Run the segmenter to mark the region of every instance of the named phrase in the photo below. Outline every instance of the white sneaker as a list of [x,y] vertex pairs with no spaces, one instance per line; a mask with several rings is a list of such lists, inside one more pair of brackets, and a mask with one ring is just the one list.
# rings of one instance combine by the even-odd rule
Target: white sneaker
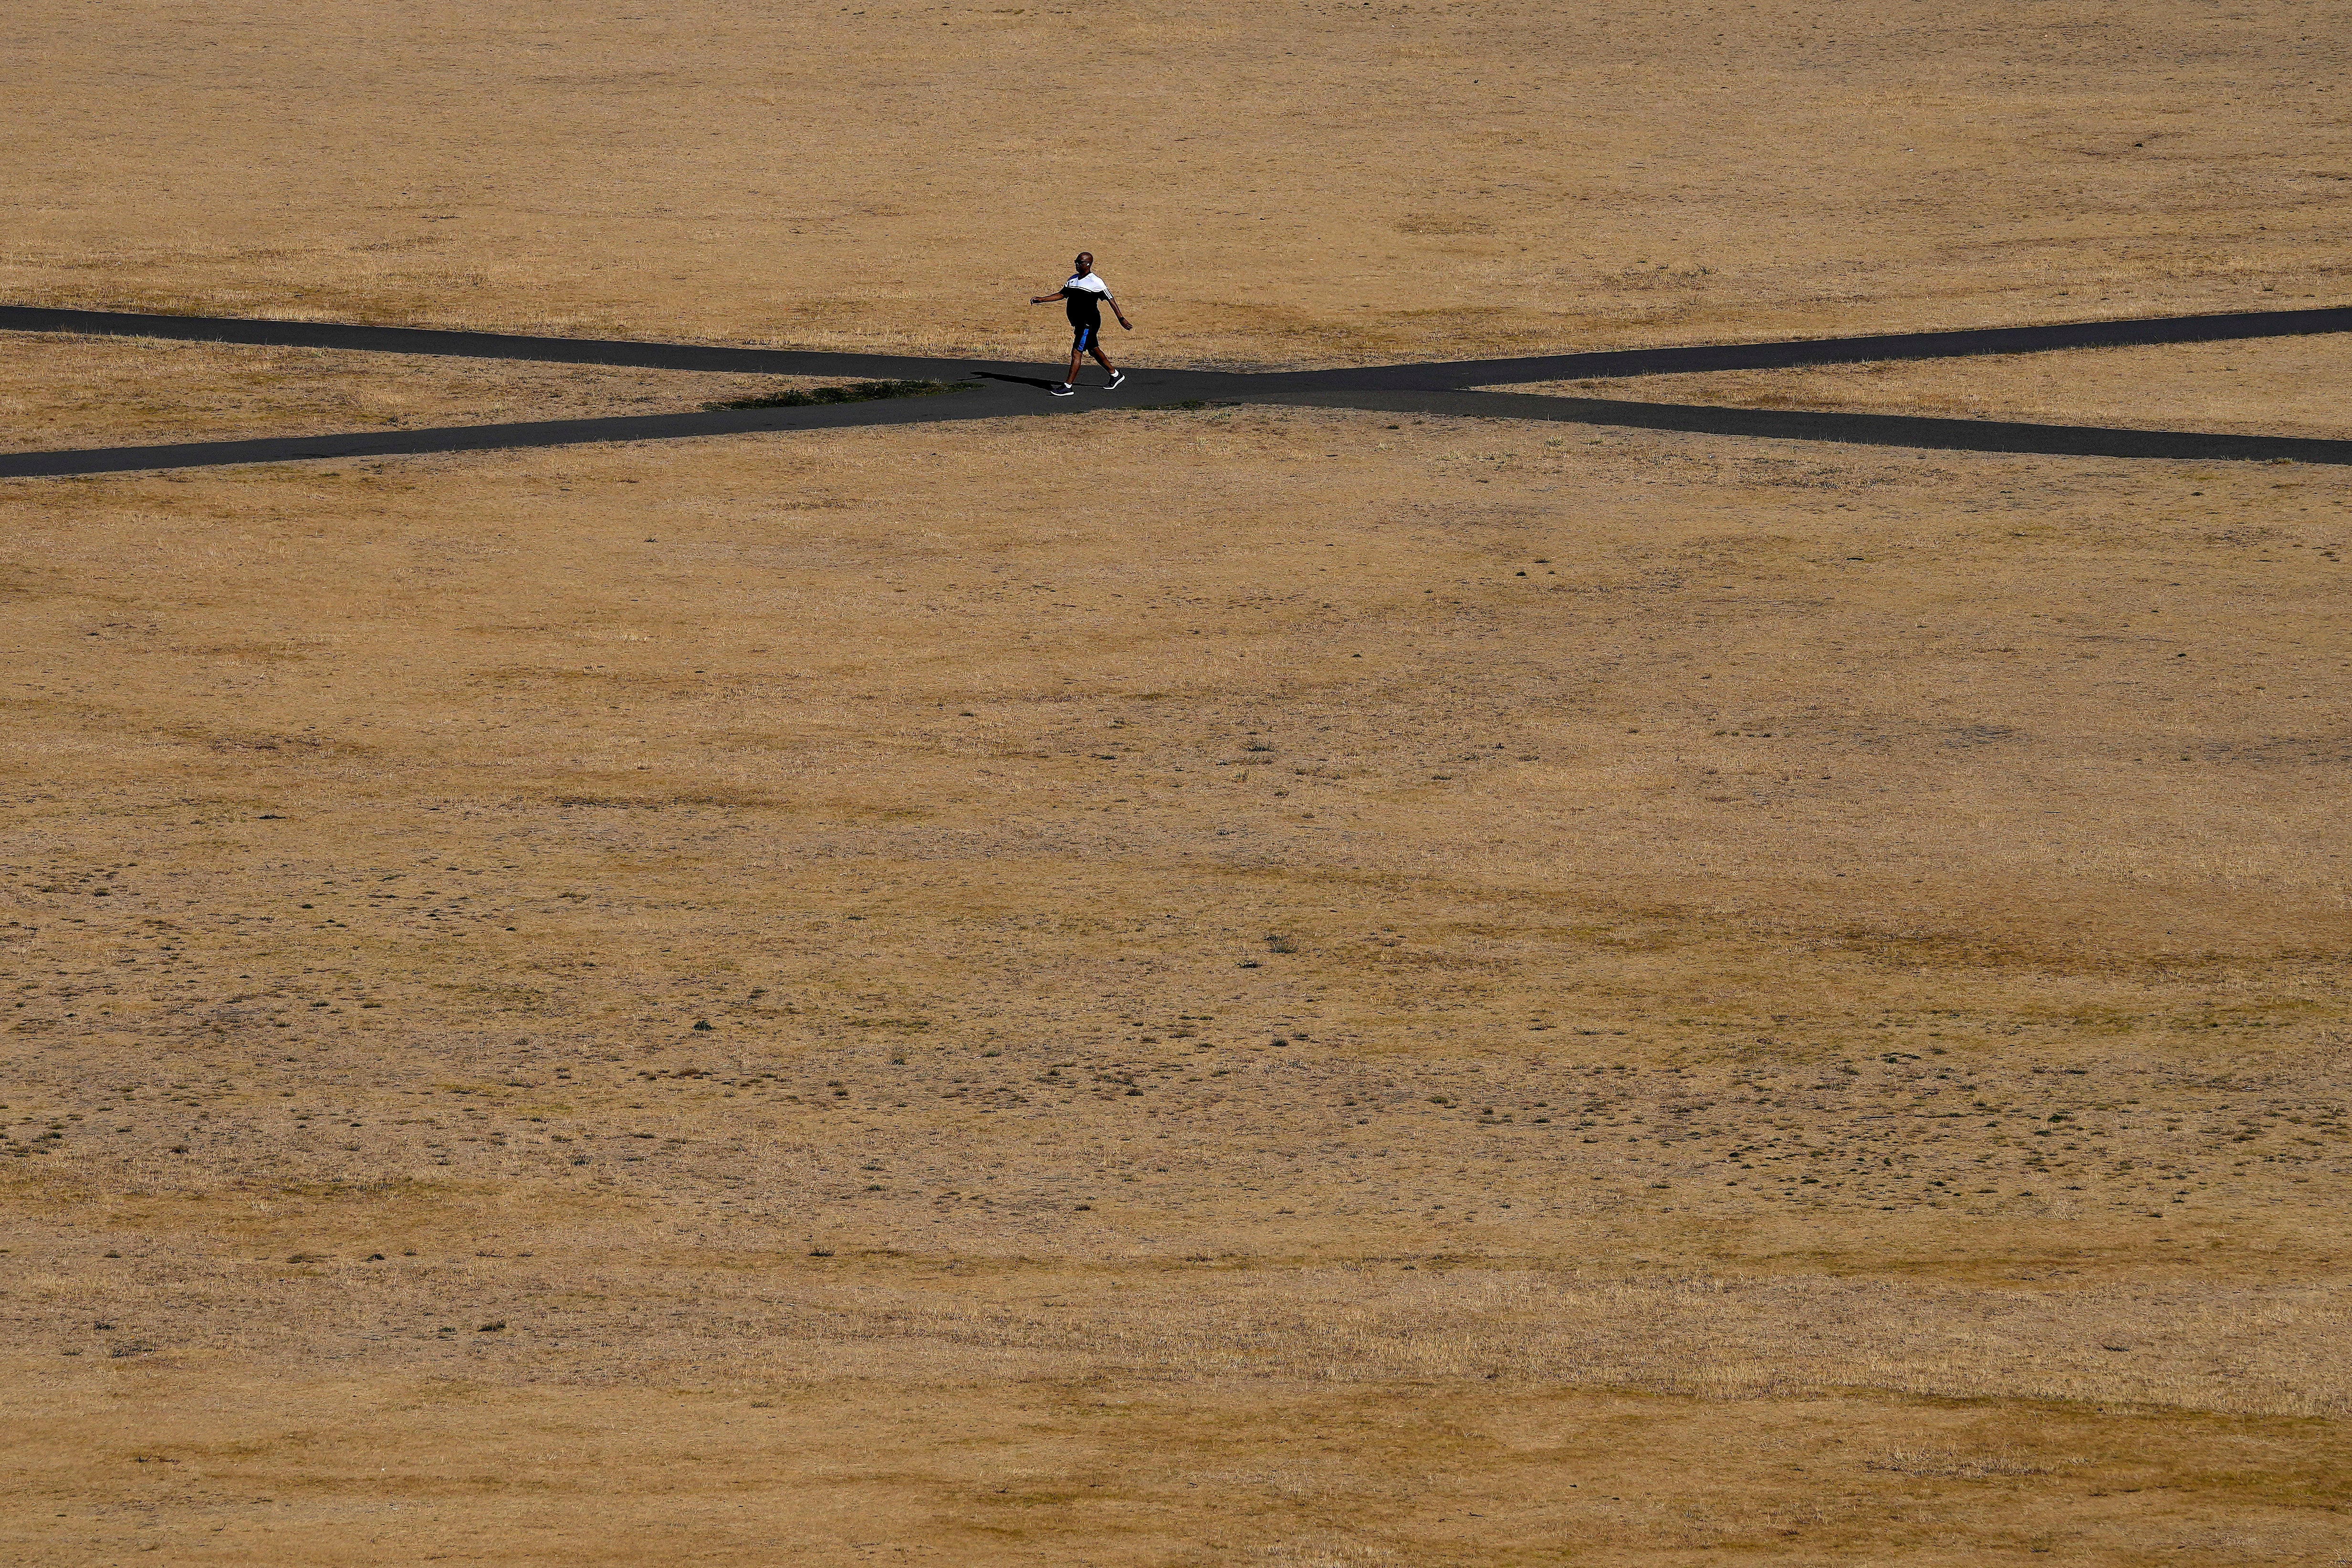
[[1064,384],[1052,389],[1052,395],[1057,396],[1070,396],[1075,395],[1075,384]]
[[1114,373],[1106,386],[1106,390],[1114,390],[1120,386],[1128,377],[1124,370]]

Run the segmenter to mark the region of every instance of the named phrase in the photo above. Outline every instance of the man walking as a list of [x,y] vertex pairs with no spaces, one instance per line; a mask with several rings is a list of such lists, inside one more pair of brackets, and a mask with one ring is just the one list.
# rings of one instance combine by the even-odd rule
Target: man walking
[[1098,342],[1101,305],[1108,303],[1123,329],[1132,331],[1132,326],[1112,297],[1106,282],[1093,272],[1093,256],[1082,251],[1075,259],[1075,274],[1055,292],[1032,298],[1032,305],[1063,300],[1074,335],[1066,383],[1052,390],[1055,396],[1073,396],[1083,354],[1090,353],[1109,375],[1106,390],[1118,388],[1126,378],[1103,352]]

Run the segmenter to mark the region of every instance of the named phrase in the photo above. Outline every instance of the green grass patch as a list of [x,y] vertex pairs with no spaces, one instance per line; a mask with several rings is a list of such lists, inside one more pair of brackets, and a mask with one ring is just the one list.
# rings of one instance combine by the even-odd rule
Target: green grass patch
[[713,411],[823,405],[887,399],[933,395],[971,389],[979,384],[971,382],[946,383],[934,380],[881,380],[803,390],[797,389],[705,404],[703,411]]

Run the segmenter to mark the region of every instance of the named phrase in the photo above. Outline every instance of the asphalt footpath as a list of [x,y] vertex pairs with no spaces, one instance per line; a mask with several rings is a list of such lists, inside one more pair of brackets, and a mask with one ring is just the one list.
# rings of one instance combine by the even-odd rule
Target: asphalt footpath
[[1557,397],[1478,389],[1528,383],[2268,338],[2352,331],[2352,308],[2263,311],[1633,350],[1300,372],[1248,373],[1133,368],[1118,392],[1084,386],[1076,397],[1052,397],[1061,369],[1025,363],[477,332],[346,323],[0,307],[0,330],[696,372],[971,384],[942,395],[782,408],[725,410],[0,454],[0,479],[309,460],[335,460],[1066,414],[1092,409],[1247,403],[1349,408],[1430,416],[1506,418],[1769,439],[2042,455],[2208,461],[2352,462],[2352,441]]

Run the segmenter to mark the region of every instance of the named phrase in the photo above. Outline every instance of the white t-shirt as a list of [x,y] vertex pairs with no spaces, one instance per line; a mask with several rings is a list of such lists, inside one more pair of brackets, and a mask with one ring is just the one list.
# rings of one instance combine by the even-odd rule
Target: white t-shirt
[[1071,277],[1065,285],[1066,289],[1073,289],[1108,296],[1108,290],[1107,283],[1095,273]]

